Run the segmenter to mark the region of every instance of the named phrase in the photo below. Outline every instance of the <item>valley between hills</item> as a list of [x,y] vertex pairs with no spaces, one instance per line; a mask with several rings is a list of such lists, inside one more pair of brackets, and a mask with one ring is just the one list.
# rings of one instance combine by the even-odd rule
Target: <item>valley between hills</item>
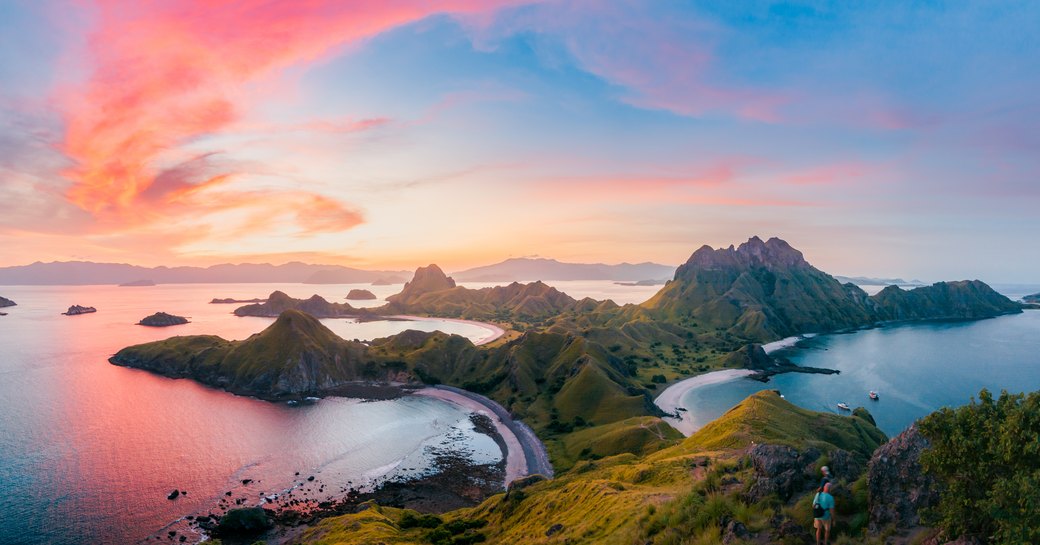
[[[929,429],[914,427],[890,442],[863,408],[846,417],[796,408],[769,390],[751,396],[719,419],[686,438],[668,425],[653,400],[671,382],[718,369],[750,369],[764,379],[777,372],[806,371],[766,355],[761,344],[798,334],[832,332],[918,320],[975,320],[1023,311],[1021,307],[978,280],[943,282],[906,291],[893,285],[872,296],[811,266],[800,252],[781,240],[753,238],[735,247],[698,249],[654,297],[638,305],[573,298],[542,282],[473,289],[458,286],[435,265],[418,269],[411,281],[382,307],[361,309],[315,297],[299,301],[277,291],[264,301],[235,309],[239,316],[278,316],[268,329],[239,342],[206,335],[177,337],[122,349],[109,360],[114,364],[142,369],[276,402],[333,395],[355,386],[419,387],[441,383],[486,396],[533,429],[547,448],[556,477],[531,476],[512,482],[504,493],[488,492],[463,509],[423,514],[380,500],[352,505],[335,516],[297,518],[298,528],[266,530],[269,542],[329,544],[596,543],[640,544],[719,543],[805,543],[811,526],[808,499],[822,465],[829,465],[837,477],[839,539],[893,543],[958,537],[958,529],[920,516],[941,503],[941,476],[905,478],[919,469]],[[341,340],[316,318],[345,317],[381,319],[402,314],[484,321],[502,326],[509,334],[481,347],[458,335],[412,331],[367,342]],[[225,531],[229,544],[245,538]]]

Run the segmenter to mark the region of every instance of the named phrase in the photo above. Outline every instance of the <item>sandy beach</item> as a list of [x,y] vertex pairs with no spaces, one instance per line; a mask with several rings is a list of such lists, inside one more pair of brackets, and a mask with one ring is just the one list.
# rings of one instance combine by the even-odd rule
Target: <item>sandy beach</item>
[[770,354],[777,351],[795,346],[800,340],[811,338],[816,335],[811,333],[809,334],[799,335],[785,338],[769,343],[763,344],[762,347],[766,354]]
[[389,318],[420,321],[429,320],[434,320],[473,325],[489,330],[489,334],[475,341],[473,345],[481,345],[489,343],[503,336],[505,331],[496,325],[483,322],[459,319],[432,317],[428,317],[409,315],[394,315]]
[[664,411],[669,413],[678,414],[680,418],[666,417],[663,420],[688,437],[698,429],[685,411],[676,411],[681,405],[681,401],[688,392],[704,386],[733,380],[755,374],[753,370],[739,369],[729,369],[708,373],[683,380],[668,387],[655,400],[655,404]]
[[473,412],[482,413],[490,417],[506,444],[506,472],[505,481],[506,485],[519,478],[536,473],[552,477],[553,471],[544,446],[527,426],[512,419],[504,408],[495,402],[483,396],[448,386],[438,385],[415,391],[413,395],[422,395],[447,401]]

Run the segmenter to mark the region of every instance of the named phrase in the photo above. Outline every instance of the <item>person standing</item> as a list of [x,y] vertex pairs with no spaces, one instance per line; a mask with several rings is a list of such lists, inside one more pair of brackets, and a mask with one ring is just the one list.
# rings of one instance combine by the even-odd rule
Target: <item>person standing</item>
[[834,498],[830,493],[831,485],[828,481],[820,489],[813,500],[813,504],[814,526],[816,530],[816,545],[821,545],[821,532],[823,535],[823,545],[829,545],[829,536],[835,513],[835,502]]
[[831,482],[833,479],[829,470],[828,466],[821,467],[822,478],[820,483],[819,488],[823,488],[826,484]]

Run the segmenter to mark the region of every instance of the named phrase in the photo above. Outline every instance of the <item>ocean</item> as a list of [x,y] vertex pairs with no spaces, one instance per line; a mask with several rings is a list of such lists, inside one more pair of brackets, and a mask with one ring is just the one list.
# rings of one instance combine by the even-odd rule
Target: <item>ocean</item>
[[[800,341],[796,346],[773,353],[803,366],[839,369],[841,374],[823,375],[792,373],[774,376],[767,384],[744,378],[707,386],[689,392],[681,402],[699,428],[717,418],[752,393],[765,389],[779,390],[787,400],[807,409],[848,414],[836,406],[841,401],[853,408],[861,406],[868,409],[881,429],[890,436],[895,436],[916,420],[942,407],[966,405],[983,387],[998,395],[1003,390],[1016,393],[1040,390],[1040,310],[1028,310],[1022,313],[975,321],[930,322],[895,325],[840,334],[822,335]],[[1040,286],[993,286],[1016,301],[1026,294],[1040,292]],[[870,390],[878,391],[879,398],[876,402],[867,397]]]
[[[255,505],[262,495],[284,492],[314,474],[331,495],[346,486],[362,486],[377,479],[420,472],[427,468],[426,447],[450,441],[481,463],[501,460],[499,448],[488,436],[476,433],[465,411],[449,403],[423,396],[372,402],[329,397],[311,405],[292,407],[229,394],[184,379],[176,380],[109,364],[107,358],[122,347],[176,335],[213,334],[240,340],[269,326],[273,318],[239,318],[230,313],[237,305],[209,305],[211,298],[263,298],[276,288],[298,298],[317,293],[332,301],[341,301],[351,287],[365,287],[381,297],[400,291],[400,286],[217,284],[140,287],[90,286],[0,286],[0,294],[18,303],[0,318],[0,543],[7,545],[133,543],[161,532],[184,516],[209,513],[226,491]],[[487,329],[467,324],[436,320],[356,323],[348,320],[323,320],[324,324],[345,338],[372,339],[411,328],[459,333],[475,340],[488,335]],[[157,310],[190,317],[192,323],[162,329],[133,325]],[[97,307],[98,313],[75,316],[59,315],[73,304]],[[173,488],[189,492],[173,501],[166,499]]]

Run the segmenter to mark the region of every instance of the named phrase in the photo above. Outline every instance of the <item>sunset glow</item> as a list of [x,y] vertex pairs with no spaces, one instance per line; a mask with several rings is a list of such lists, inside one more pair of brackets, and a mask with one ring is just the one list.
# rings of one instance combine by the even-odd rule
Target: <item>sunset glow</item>
[[685,8],[676,3],[490,0],[296,1],[7,2],[0,7],[0,200],[0,266],[69,259],[153,265],[302,261],[371,268],[411,268],[435,261],[449,271],[531,254],[574,262],[656,262],[678,265],[703,243],[721,247],[756,236],[779,236],[804,251],[814,265],[837,274],[1024,282],[1036,279],[1035,235],[1040,232],[1040,107],[1040,50],[1033,23],[1040,11],[1033,3],[864,6],[756,2]]

